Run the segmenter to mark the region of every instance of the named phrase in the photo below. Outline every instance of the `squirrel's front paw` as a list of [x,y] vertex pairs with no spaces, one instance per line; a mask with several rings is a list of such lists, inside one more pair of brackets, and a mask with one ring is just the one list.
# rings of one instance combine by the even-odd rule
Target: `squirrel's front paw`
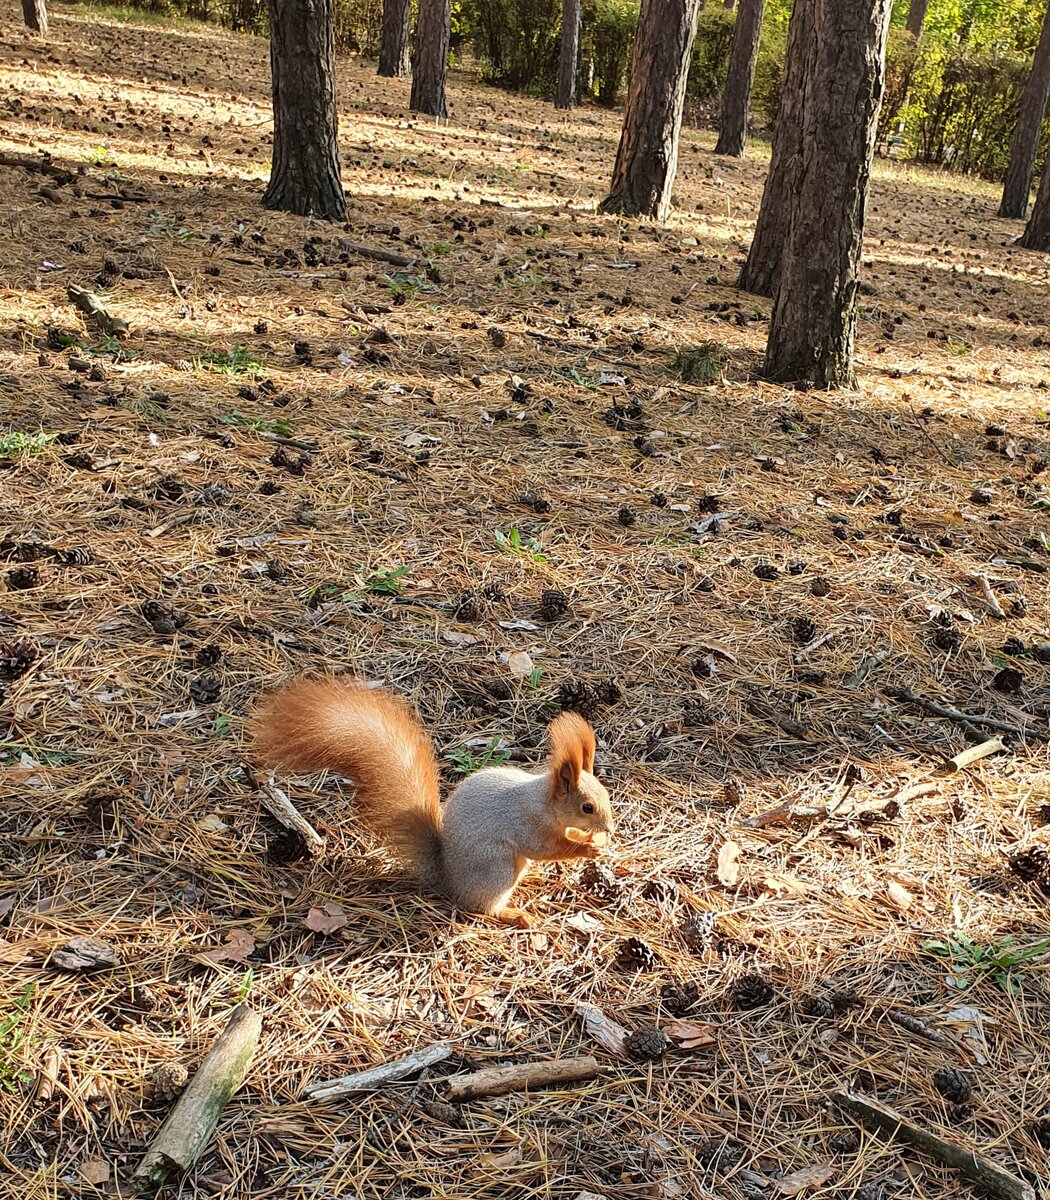
[[499,914],[499,919],[506,924],[523,929],[528,929],[533,927],[534,923],[533,919],[521,909],[508,907],[503,909]]
[[601,848],[592,844],[587,844],[581,848],[581,854],[584,858],[593,860],[598,859],[601,855]]

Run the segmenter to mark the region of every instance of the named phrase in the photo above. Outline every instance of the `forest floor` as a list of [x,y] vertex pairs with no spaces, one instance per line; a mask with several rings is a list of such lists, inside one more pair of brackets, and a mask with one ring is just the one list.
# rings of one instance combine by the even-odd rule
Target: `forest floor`
[[[408,82],[378,80],[368,62],[340,63],[341,145],[351,214],[348,231],[263,211],[270,125],[266,42],[205,27],[150,24],[56,6],[47,45],[23,32],[15,5],[4,0],[0,56],[0,153],[49,158],[69,179],[0,166],[0,579],[0,856],[0,1193],[14,1198],[116,1194],[239,998],[266,1021],[256,1061],[180,1195],[326,1197],[965,1197],[970,1186],[947,1168],[856,1127],[827,1097],[855,1087],[1029,1180],[1047,1179],[1050,1089],[1048,914],[1048,602],[1048,259],[1013,246],[1021,224],[997,220],[992,187],[890,163],[877,164],[865,254],[856,393],[830,394],[758,381],[769,305],[733,289],[762,191],[765,149],[740,162],[714,158],[710,132],[685,131],[673,218],[663,226],[596,215],[617,142],[619,114],[588,107],[563,118],[547,106],[455,79],[447,125],[408,116]],[[334,779],[278,780],[330,843],[322,862],[295,859],[243,776],[243,716],[255,696],[290,673],[346,669],[390,683],[418,704],[442,752],[446,782],[492,756],[538,763],[545,721],[564,703],[592,714],[620,825],[604,869],[537,868],[521,890],[538,928],[512,931],[423,899],[355,828],[350,789]],[[443,1106],[439,1076],[469,1064],[596,1054],[602,1075],[577,1087]],[[428,1080],[325,1105],[303,1101],[302,1087],[438,1040],[455,1052]],[[630,1063],[593,1039],[576,1008],[584,1000],[627,1028],[666,1027],[673,1048],[658,1062]],[[132,330],[121,341],[92,327],[66,298],[70,283],[95,289]],[[52,957],[76,936],[101,940],[117,962],[64,971]],[[951,774],[945,760],[995,732],[1007,725],[999,751]],[[912,694],[974,715],[971,725],[922,709]],[[362,256],[360,245],[405,257],[400,265]]]

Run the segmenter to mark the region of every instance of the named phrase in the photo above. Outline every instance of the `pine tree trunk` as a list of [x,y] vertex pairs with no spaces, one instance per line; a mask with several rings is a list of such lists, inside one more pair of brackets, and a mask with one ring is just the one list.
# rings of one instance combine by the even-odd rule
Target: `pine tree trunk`
[[728,71],[723,98],[719,138],[715,148],[716,154],[740,157],[744,156],[747,134],[749,104],[758,54],[762,19],[766,0],[741,0],[734,27],[729,58]]
[[415,47],[412,68],[413,75],[410,103],[411,110],[437,117],[447,117],[445,86],[450,37],[451,0],[420,0],[415,35]]
[[269,0],[270,48],[274,118],[274,132],[271,177],[262,202],[267,208],[337,221],[346,221],[346,202],[342,186],[338,155],[333,0]]
[[772,153],[755,230],[747,258],[738,285],[742,290],[758,295],[772,296],[776,285],[787,229],[788,210],[797,185],[796,178],[801,156],[802,108],[805,84],[816,45],[814,0],[795,0],[790,19],[784,73],[779,108],[772,139]]
[[49,31],[48,24],[48,19],[45,0],[22,0],[22,7],[25,24],[29,29],[46,37]]
[[1050,251],[1050,162],[1044,164],[1038,193],[1025,229],[1017,244],[1026,248],[1045,252]]
[[582,11],[581,0],[562,0],[562,22],[557,86],[555,104],[558,109],[570,109],[578,103],[577,83],[580,34]]
[[603,212],[650,216],[662,221],[668,215],[676,167],[687,80],[700,0],[642,0],[633,46],[629,87],[621,136],[614,166],[610,193],[600,206]]
[[1027,210],[1031,185],[1043,121],[1050,92],[1050,4],[1048,4],[1031,71],[1022,94],[1018,119],[1012,139],[1009,163],[1004,178],[1004,188],[998,215],[1003,217],[1023,218]]
[[916,40],[920,39],[929,6],[930,0],[911,0],[906,23],[907,30]]
[[411,9],[411,0],[383,0],[381,31],[381,43],[378,67],[378,75],[388,77],[399,77],[408,74],[410,53]]
[[852,363],[856,316],[855,303],[868,186],[884,80],[885,49],[892,0],[815,0],[817,44],[804,92],[800,164],[771,320],[764,372],[771,380],[811,380],[819,387],[856,386]]

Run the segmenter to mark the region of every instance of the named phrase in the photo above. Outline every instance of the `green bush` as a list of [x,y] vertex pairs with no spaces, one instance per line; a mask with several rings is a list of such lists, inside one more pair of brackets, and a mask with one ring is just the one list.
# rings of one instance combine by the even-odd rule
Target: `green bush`
[[700,11],[688,78],[688,94],[692,99],[704,101],[720,96],[724,86],[728,67],[728,61],[736,13],[720,6]]
[[602,104],[610,107],[616,104],[626,83],[635,28],[639,12],[639,0],[597,0],[585,8],[581,44],[581,57],[586,88]]
[[482,77],[501,87],[538,94],[549,94],[556,75],[559,45],[561,0],[470,0],[462,6],[463,23],[482,66]]

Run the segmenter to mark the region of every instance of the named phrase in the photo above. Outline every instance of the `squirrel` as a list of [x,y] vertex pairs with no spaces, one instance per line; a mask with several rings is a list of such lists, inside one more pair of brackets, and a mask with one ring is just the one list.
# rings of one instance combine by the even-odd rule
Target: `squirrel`
[[330,677],[292,680],[260,702],[249,722],[256,752],[269,765],[302,772],[330,769],[352,780],[364,823],[386,846],[409,865],[425,889],[445,895],[462,911],[492,916],[523,929],[532,926],[529,916],[508,902],[531,862],[597,857],[615,829],[608,791],[594,776],[595,733],[589,723],[575,712],[564,711],[549,724],[550,757],[545,769],[537,773],[506,766],[483,768],[462,780],[444,804],[440,802],[438,767],[433,745],[417,714],[397,694],[356,681]]

